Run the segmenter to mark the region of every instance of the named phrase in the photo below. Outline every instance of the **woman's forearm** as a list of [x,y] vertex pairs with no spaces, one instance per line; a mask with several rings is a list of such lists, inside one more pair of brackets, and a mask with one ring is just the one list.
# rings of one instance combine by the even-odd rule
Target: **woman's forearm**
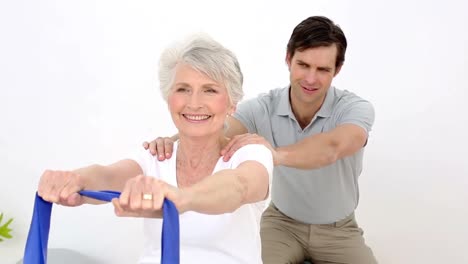
[[[82,178],[83,184],[83,188],[89,190],[107,190],[122,191],[128,179],[143,173],[137,163],[131,160],[124,160],[105,166],[96,164],[74,170],[73,172],[77,174]],[[86,203],[96,204],[103,203],[93,199],[85,198]]]
[[219,214],[233,212],[241,206],[248,203],[252,203],[264,200],[267,196],[269,188],[269,177],[266,168],[258,162],[249,161],[234,169],[228,169],[219,171],[214,174],[207,177],[198,183],[183,190],[188,193],[188,198],[187,210],[208,214]]
[[187,210],[194,211],[205,214],[219,214],[233,212],[243,204],[248,188],[245,183],[240,180],[240,177],[232,175],[234,174],[233,170],[223,170],[207,177],[195,185],[185,188],[183,191],[187,193],[188,199],[186,207]]

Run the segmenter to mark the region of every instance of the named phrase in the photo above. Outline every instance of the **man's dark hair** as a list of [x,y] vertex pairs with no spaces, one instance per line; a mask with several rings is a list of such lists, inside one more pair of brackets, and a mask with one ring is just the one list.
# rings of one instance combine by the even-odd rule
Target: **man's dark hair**
[[346,38],[341,28],[328,18],[321,16],[313,16],[304,20],[295,27],[288,43],[287,48],[287,52],[291,60],[296,51],[303,51],[309,48],[312,48],[324,46],[330,46],[336,43],[337,51],[337,55],[335,65],[336,69],[344,63],[347,44]]

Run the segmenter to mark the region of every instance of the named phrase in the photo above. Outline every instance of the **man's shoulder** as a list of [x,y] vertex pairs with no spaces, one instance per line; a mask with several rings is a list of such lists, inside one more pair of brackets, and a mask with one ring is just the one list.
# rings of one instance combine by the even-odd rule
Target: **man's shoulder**
[[257,97],[257,98],[267,100],[279,100],[286,92],[287,94],[288,87],[281,87],[283,88],[278,88],[272,89],[269,91],[265,93],[260,93]]
[[335,107],[346,107],[354,105],[358,105],[362,104],[371,105],[370,101],[367,100],[351,91],[347,90],[342,90],[335,88]]
[[273,89],[267,92],[261,93],[254,97],[243,102],[242,104],[266,108],[271,108],[275,106],[277,104],[287,91],[287,87],[283,88],[279,88]]
[[348,123],[350,120],[354,120],[359,123],[364,120],[366,125],[364,125],[369,132],[375,118],[375,111],[374,107],[371,102],[359,96],[354,93],[347,90],[343,90],[335,89],[335,100],[333,108],[332,115],[335,119],[341,121],[346,120]]

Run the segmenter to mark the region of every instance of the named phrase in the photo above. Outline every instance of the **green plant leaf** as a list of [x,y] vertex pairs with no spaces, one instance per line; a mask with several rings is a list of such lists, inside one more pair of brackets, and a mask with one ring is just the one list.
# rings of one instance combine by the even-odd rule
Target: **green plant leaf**
[[[9,233],[13,230],[10,228],[9,229],[9,225],[13,220],[13,218],[10,218],[5,224],[1,225],[0,226],[0,237],[9,238],[7,239],[12,238],[12,235]],[[0,216],[0,225],[3,218],[3,213],[1,213]],[[4,240],[0,238],[0,242]]]

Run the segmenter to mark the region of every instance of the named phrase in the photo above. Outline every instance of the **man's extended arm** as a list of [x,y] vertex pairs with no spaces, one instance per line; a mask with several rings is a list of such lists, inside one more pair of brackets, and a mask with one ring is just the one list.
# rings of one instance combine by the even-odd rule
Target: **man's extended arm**
[[331,164],[344,157],[354,154],[364,146],[367,140],[367,134],[366,130],[359,126],[352,124],[343,124],[330,131],[310,136],[291,145],[276,148],[274,155],[275,165],[280,165],[302,169],[313,169],[323,167]]

